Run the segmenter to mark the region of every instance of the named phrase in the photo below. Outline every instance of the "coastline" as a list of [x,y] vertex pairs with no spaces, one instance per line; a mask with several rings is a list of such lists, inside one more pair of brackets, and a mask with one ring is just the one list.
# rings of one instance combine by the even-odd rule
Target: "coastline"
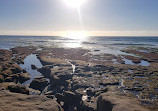
[[[1,81],[1,91],[9,90],[14,93],[17,93],[42,95],[57,101],[64,110],[79,110],[83,111],[92,110],[103,111],[104,108],[110,108],[106,110],[121,110],[122,108],[129,111],[138,110],[142,111],[149,110],[157,110],[157,93],[156,89],[157,77],[157,65],[158,55],[155,48],[155,53],[150,53],[153,49],[148,48],[148,52],[141,52],[139,47],[131,49],[126,49],[121,51],[128,53],[135,54],[138,57],[128,55],[118,55],[106,54],[92,55],[90,50],[75,48],[70,49],[42,47],[27,46],[25,47],[16,47],[9,50],[1,50]],[[21,69],[21,67],[17,64],[24,64],[25,58],[31,54],[36,54],[39,60],[43,66],[37,69],[36,64],[32,70],[36,70],[42,74],[42,76],[36,77],[31,81],[30,85],[20,85],[19,80],[23,79],[22,83],[30,79],[29,74],[23,74],[28,73],[25,69]],[[143,66],[138,64],[142,61],[140,60],[145,60],[149,62],[149,66]],[[126,64],[127,61],[124,61],[124,58],[131,61],[134,64]],[[142,55],[140,59],[138,55]],[[105,106],[107,102],[109,105]],[[141,50],[147,50],[146,48]],[[129,102],[133,101],[132,104]],[[33,61],[31,61],[33,65]]]

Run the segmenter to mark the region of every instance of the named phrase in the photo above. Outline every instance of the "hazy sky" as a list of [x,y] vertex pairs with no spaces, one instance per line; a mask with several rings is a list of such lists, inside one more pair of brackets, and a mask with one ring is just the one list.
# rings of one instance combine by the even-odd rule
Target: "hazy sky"
[[19,34],[23,35],[27,34],[34,35],[50,35],[55,35],[61,32],[70,31],[79,31],[81,30],[86,31],[92,35],[121,35],[158,35],[158,0],[86,0],[80,7],[80,15],[79,17],[78,9],[73,7],[68,6],[63,0],[0,0],[0,34]]

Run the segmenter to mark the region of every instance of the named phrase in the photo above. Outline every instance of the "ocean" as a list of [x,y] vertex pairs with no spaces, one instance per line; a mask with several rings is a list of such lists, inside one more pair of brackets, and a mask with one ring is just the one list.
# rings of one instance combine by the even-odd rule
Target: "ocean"
[[7,36],[1,35],[0,38],[0,49],[9,49],[18,46],[44,46],[48,47],[71,48],[79,48],[88,49],[92,51],[92,52],[95,50],[100,50],[94,53],[108,53],[116,55],[121,54],[123,54],[123,52],[119,50],[121,50],[125,48],[133,46],[144,47],[149,47],[158,48],[158,37],[115,37],[107,37],[109,36],[103,37],[96,37],[98,36],[92,37],[87,37],[84,39],[72,39],[63,37],[53,36]]

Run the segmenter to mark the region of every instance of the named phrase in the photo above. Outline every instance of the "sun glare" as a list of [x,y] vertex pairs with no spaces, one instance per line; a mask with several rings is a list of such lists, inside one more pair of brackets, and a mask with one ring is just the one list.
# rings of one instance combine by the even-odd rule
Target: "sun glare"
[[87,33],[85,32],[68,32],[62,36],[64,37],[72,39],[85,40],[87,36]]
[[80,7],[86,0],[63,0],[68,6],[76,8]]

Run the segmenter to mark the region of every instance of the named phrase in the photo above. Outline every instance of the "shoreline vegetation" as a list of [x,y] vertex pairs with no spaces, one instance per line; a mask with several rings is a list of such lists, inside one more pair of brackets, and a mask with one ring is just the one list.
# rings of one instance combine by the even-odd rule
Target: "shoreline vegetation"
[[[15,47],[8,50],[4,49],[0,49],[0,102],[1,110],[13,111],[16,110],[33,110],[56,111],[137,111],[158,111],[158,48],[140,47],[129,47],[122,50],[121,51],[127,54],[123,54],[115,55],[106,53],[102,54],[95,54],[91,53],[91,50],[76,48],[71,48],[67,49],[63,48],[51,48],[42,46],[38,47],[32,46],[25,46],[21,47]],[[97,48],[94,52],[98,52]]]

